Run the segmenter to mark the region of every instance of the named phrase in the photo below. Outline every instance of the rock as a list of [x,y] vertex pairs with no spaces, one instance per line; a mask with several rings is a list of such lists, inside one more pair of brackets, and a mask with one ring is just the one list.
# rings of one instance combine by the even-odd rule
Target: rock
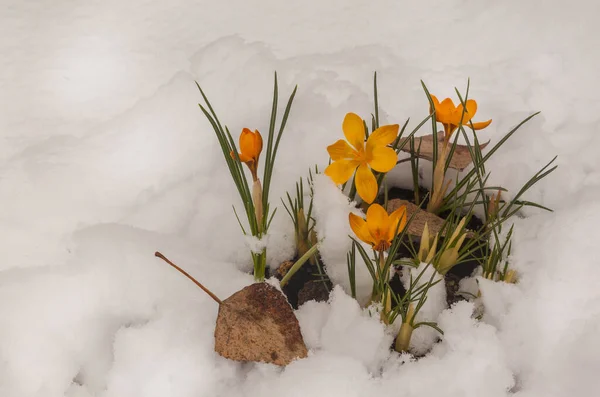
[[[416,205],[406,200],[396,199],[392,199],[388,201],[387,212],[390,214],[404,204],[406,206],[407,220],[413,219],[408,225],[407,234],[421,238],[425,224],[426,222],[428,226],[429,232],[432,236],[441,231],[444,225],[445,221],[444,219],[436,215],[421,209]],[[472,231],[467,230],[467,237],[471,239],[474,235]],[[441,236],[445,236],[445,231],[442,231]]]
[[[449,164],[449,167],[462,171],[472,163],[472,158],[468,146],[457,144]],[[429,160],[433,160],[433,147],[434,139],[432,134],[415,138],[414,148],[416,153],[418,150],[418,157]],[[409,138],[404,138],[400,140],[399,145],[406,143],[402,149],[402,151],[410,153],[410,149]],[[444,140],[444,135],[441,131],[438,135],[438,150],[441,150],[441,146]],[[480,150],[484,150],[490,141],[479,144]]]
[[322,281],[310,281],[305,283],[305,284],[299,292],[298,295],[298,306],[312,300],[319,302],[324,302],[328,301],[329,297],[329,292]]
[[226,358],[238,361],[251,361],[271,363],[283,366],[298,358],[306,358],[307,350],[300,329],[298,321],[290,305],[283,294],[275,287],[264,282],[252,284],[233,294],[220,305],[215,330],[215,351]]

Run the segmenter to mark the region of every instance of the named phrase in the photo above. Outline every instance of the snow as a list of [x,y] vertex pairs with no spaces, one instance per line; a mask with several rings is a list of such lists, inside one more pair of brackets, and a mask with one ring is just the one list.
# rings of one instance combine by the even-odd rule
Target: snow
[[[415,317],[415,324],[421,322],[431,322],[436,323],[440,315],[447,307],[447,295],[445,282],[442,276],[437,272],[433,266],[426,263],[420,263],[418,267],[414,268],[405,268],[401,279],[403,284],[407,291],[410,289],[411,281],[411,275],[415,288],[428,285],[427,290],[427,299]],[[421,355],[426,354],[433,346],[440,336],[438,331],[428,326],[421,326],[414,330],[411,338],[410,345],[411,352]]]
[[[4,260],[0,264],[0,395],[4,397],[268,396],[285,395],[364,396],[368,395],[533,396],[591,395],[599,389],[600,261],[595,253],[600,189],[598,72],[600,57],[597,47],[599,3],[594,0],[505,2],[461,0],[408,3],[388,0],[375,3],[352,0],[290,2],[128,1],[53,2],[4,0],[0,26],[0,237]],[[273,204],[317,163],[322,171],[327,163],[326,146],[341,138],[342,116],[351,111],[367,118],[372,110],[372,71],[378,71],[382,123],[402,123],[410,116],[412,128],[428,113],[420,79],[439,97],[452,96],[454,85],[463,90],[471,77],[470,96],[479,102],[476,120],[495,120],[479,135],[494,142],[533,111],[542,111],[490,159],[491,183],[514,191],[556,154],[559,169],[529,192],[527,198],[554,208],[553,214],[530,208],[516,221],[511,262],[521,280],[513,286],[479,280],[485,312],[481,323],[471,318],[475,304],[462,302],[442,312],[437,320],[445,335],[427,356],[416,361],[384,349],[394,338],[348,296],[345,255],[349,246],[347,216],[350,205],[326,179],[317,179],[316,213],[324,258],[336,287],[329,303],[306,303],[297,313],[311,353],[283,370],[266,364],[241,364],[228,361],[212,351],[216,303],[153,254],[158,249],[224,299],[252,281],[250,255],[230,205],[242,208],[213,134],[196,104],[201,100],[193,81],[199,81],[221,118],[235,135],[243,126],[267,131],[274,69],[279,72],[280,104],[298,83],[299,89],[278,156],[271,194]],[[294,229],[281,207],[270,229],[268,247],[270,266],[291,257]],[[368,294],[368,276],[357,259],[359,293]],[[397,169],[390,181],[406,184],[407,170]]]

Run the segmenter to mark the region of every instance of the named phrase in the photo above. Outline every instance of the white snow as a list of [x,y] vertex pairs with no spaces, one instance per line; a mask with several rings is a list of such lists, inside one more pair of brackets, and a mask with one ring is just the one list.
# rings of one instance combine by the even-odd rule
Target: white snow
[[[415,323],[424,322],[431,322],[436,323],[440,315],[447,307],[447,299],[446,285],[443,277],[437,272],[433,266],[426,263],[421,263],[416,268],[405,266],[401,279],[406,290],[410,290],[411,276],[415,288],[422,286],[428,286],[425,302],[418,312],[415,317]],[[420,326],[413,331],[410,343],[410,348],[413,353],[422,355],[428,352],[440,336],[439,332],[433,328],[428,326]]]
[[[169,2],[94,0],[85,2],[4,0],[0,20],[0,244],[0,397],[274,396],[369,396],[373,395],[530,396],[593,395],[600,387],[600,288],[600,261],[597,254],[597,226],[600,222],[599,89],[600,52],[597,48],[599,4],[596,0],[554,1],[439,0],[422,2],[336,0],[228,2],[178,0]],[[442,312],[437,320],[445,335],[427,356],[415,362],[385,349],[393,337],[347,296],[345,253],[349,247],[347,215],[350,205],[326,180],[317,178],[318,226],[332,279],[341,285],[332,294],[331,305],[308,303],[297,311],[311,354],[283,369],[264,364],[238,364],[222,358],[212,351],[217,304],[153,254],[158,249],[224,299],[252,281],[250,255],[231,207],[242,208],[213,133],[197,106],[196,79],[236,138],[243,126],[268,131],[273,70],[279,74],[281,108],[296,83],[300,88],[281,144],[271,190],[273,204],[317,163],[322,171],[327,164],[326,146],[342,138],[341,121],[348,111],[369,118],[372,111],[372,72],[377,69],[382,123],[402,123],[409,117],[413,128],[429,111],[420,83],[421,78],[438,97],[450,96],[471,77],[470,96],[479,102],[476,120],[495,120],[479,137],[494,142],[527,115],[542,110],[489,161],[490,183],[514,191],[556,154],[559,169],[529,192],[526,198],[554,208],[553,214],[530,208],[516,221],[511,262],[521,280],[514,286],[480,281],[486,311],[482,322],[472,319],[473,303],[464,302]],[[270,266],[291,257],[294,231],[282,207],[273,220],[268,246]],[[397,169],[389,182],[410,186],[405,169]],[[368,277],[358,260],[360,292],[369,293]]]

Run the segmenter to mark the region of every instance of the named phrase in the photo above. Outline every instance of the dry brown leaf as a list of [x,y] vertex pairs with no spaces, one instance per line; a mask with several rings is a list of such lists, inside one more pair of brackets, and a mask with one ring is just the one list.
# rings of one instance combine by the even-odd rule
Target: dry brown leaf
[[[399,199],[392,199],[388,201],[387,212],[390,214],[404,204],[406,206],[407,220],[413,219],[408,226],[408,234],[419,237],[421,237],[426,222],[427,223],[430,234],[433,235],[437,234],[442,228],[444,223],[444,219],[434,214],[421,209],[420,207],[408,201]],[[474,233],[470,232],[467,232],[467,237],[472,237]],[[440,235],[444,236],[445,232]]]
[[294,264],[294,261],[287,260],[289,261],[286,261],[282,262],[276,270],[275,275],[279,280],[283,279],[287,273],[291,268]]
[[265,362],[283,366],[298,358],[303,358],[307,357],[307,351],[296,316],[284,295],[275,287],[264,282],[250,285],[235,293],[228,298],[220,305],[215,330],[215,351],[226,358],[238,361],[248,361]]
[[[457,144],[451,160],[450,159],[449,167],[461,171],[467,167],[473,162],[468,147],[469,146]],[[418,157],[433,161],[433,147],[434,139],[432,134],[416,138],[415,139],[414,146],[415,150],[419,153]],[[410,147],[410,142],[406,141],[410,138],[404,138],[400,140],[399,145],[406,143],[402,149],[402,151],[409,153],[411,152]],[[443,144],[444,137],[444,133],[438,133],[438,140],[439,144]],[[480,144],[480,149],[482,150],[490,143],[488,142]]]

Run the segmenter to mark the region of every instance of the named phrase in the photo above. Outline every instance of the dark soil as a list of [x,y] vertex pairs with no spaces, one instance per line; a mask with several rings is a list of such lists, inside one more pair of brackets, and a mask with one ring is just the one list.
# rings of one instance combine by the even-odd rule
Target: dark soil
[[[319,270],[317,266],[306,262],[293,276],[283,288],[283,292],[287,297],[290,304],[294,309],[311,300],[320,301],[327,301],[332,287],[332,283],[328,279],[324,279],[322,275],[319,275]],[[282,263],[275,273],[275,277],[281,280],[285,275],[291,266],[299,258],[294,258],[293,260]]]

